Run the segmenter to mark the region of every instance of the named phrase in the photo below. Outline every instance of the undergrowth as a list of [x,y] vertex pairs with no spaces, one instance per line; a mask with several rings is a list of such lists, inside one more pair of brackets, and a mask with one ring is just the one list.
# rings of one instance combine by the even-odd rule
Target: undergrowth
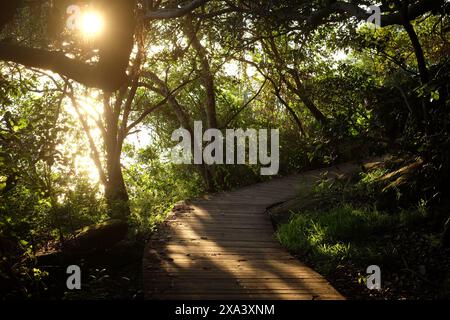
[[[434,225],[434,211],[427,206],[427,202],[422,199],[406,208],[393,204],[389,210],[380,209],[378,199],[387,182],[383,178],[390,172],[383,167],[363,173],[359,173],[349,178],[337,180],[328,179],[324,176],[307,192],[304,187],[299,197],[315,197],[321,200],[298,212],[292,212],[288,223],[280,225],[275,235],[283,246],[330,280],[334,286],[349,298],[389,298],[400,299],[423,298],[427,299],[448,297],[450,292],[449,251],[441,246],[441,233]],[[371,265],[379,265],[382,271],[383,285],[381,291],[369,291],[366,287],[366,268]]]

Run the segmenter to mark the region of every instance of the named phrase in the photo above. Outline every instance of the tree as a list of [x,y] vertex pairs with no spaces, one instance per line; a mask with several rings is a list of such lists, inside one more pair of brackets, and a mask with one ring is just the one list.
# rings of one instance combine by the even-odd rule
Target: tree
[[[126,73],[133,45],[136,17],[136,11],[145,6],[146,1],[126,0],[93,0],[80,2],[95,4],[102,9],[106,23],[106,33],[97,45],[98,53],[98,63],[94,64],[67,57],[64,53],[56,50],[49,50],[45,48],[36,48],[23,46],[12,41],[0,41],[0,60],[15,62],[30,67],[51,70],[89,87],[94,87],[110,92],[116,91],[128,81]],[[45,0],[38,1],[20,1],[13,3],[3,3],[0,7],[0,31],[17,16],[19,12],[38,6],[48,5],[51,1]],[[145,19],[167,19],[183,16],[206,2],[194,0],[190,5],[180,7],[159,9],[159,5],[152,3]],[[68,4],[65,0],[55,1],[59,4],[58,11],[63,17]]]
[[[11,40],[0,42],[0,59],[18,63],[28,67],[51,70],[65,78],[66,86],[58,89],[69,95],[89,142],[93,159],[99,171],[100,178],[105,187],[105,195],[109,205],[111,216],[124,219],[129,215],[128,196],[123,177],[120,158],[124,140],[150,113],[163,105],[170,96],[166,96],[160,103],[146,108],[129,124],[130,115],[134,110],[134,100],[139,87],[140,68],[143,57],[141,51],[133,65],[129,67],[132,49],[136,44],[136,22],[143,18],[147,20],[176,18],[185,15],[206,2],[194,0],[190,5],[179,7],[178,6],[159,9],[160,4],[151,3],[148,12],[141,12],[145,4],[132,0],[95,0],[84,2],[96,5],[101,9],[106,23],[105,32],[99,40],[89,47],[88,60],[83,60],[79,53],[77,58],[70,58],[63,52],[48,49],[49,45],[44,45],[44,48],[37,48],[20,45]],[[75,87],[69,80],[74,80],[89,88],[97,88],[102,90],[104,113],[93,121],[102,134],[103,143],[100,150],[90,132],[89,123],[78,102]],[[30,9],[37,6],[44,7],[50,1],[26,2],[11,4],[2,4],[2,11],[0,29],[4,28],[19,15],[23,18],[29,16]],[[60,0],[49,10],[56,10],[64,16],[67,1]],[[94,64],[90,62],[96,54],[99,61]],[[104,163],[101,154],[104,150]]]

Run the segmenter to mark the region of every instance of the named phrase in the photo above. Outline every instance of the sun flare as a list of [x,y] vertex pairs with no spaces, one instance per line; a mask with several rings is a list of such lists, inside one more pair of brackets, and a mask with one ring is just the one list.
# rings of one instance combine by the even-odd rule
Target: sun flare
[[92,37],[98,36],[103,30],[104,25],[104,21],[102,16],[100,13],[93,11],[89,11],[85,13],[84,13],[82,17],[82,21],[81,28],[82,32],[87,36]]

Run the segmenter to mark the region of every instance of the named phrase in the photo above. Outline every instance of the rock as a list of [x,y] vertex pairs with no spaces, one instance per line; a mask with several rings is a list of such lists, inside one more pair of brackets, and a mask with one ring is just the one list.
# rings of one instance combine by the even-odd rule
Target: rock
[[128,231],[128,227],[127,223],[120,220],[112,219],[99,224],[89,226],[77,231],[73,238],[62,243],[57,243],[52,245],[50,250],[37,252],[36,257],[39,264],[57,264],[64,263],[77,259],[91,256],[95,253],[112,247],[119,242],[124,239]]
[[311,196],[307,198],[297,198],[284,202],[275,204],[267,208],[265,213],[269,215],[275,230],[281,225],[289,222],[291,216],[295,213],[301,212],[303,210],[312,208],[317,205],[321,204],[321,199],[316,197]]
[[70,253],[80,253],[92,251],[103,250],[111,247],[115,244],[124,239],[127,233],[128,229],[127,223],[121,220],[112,219],[102,223],[86,227],[78,232],[77,233],[74,238],[67,241],[63,244],[63,251]]

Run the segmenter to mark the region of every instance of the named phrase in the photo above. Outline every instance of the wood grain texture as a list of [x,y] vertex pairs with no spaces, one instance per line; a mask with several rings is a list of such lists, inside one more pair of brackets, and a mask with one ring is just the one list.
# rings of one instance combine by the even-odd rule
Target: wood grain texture
[[324,170],[312,171],[243,188],[236,191],[213,194],[177,207],[164,226],[147,244],[144,255],[143,269],[145,298],[151,299],[200,299],[204,300],[223,299],[251,300],[272,299],[301,300],[329,299],[338,300],[345,299],[323,277],[294,258],[282,248],[273,236],[274,232],[270,219],[265,213],[267,206],[294,198],[299,184],[309,186],[325,172],[332,176],[348,173],[357,169],[358,165],[353,162]]

